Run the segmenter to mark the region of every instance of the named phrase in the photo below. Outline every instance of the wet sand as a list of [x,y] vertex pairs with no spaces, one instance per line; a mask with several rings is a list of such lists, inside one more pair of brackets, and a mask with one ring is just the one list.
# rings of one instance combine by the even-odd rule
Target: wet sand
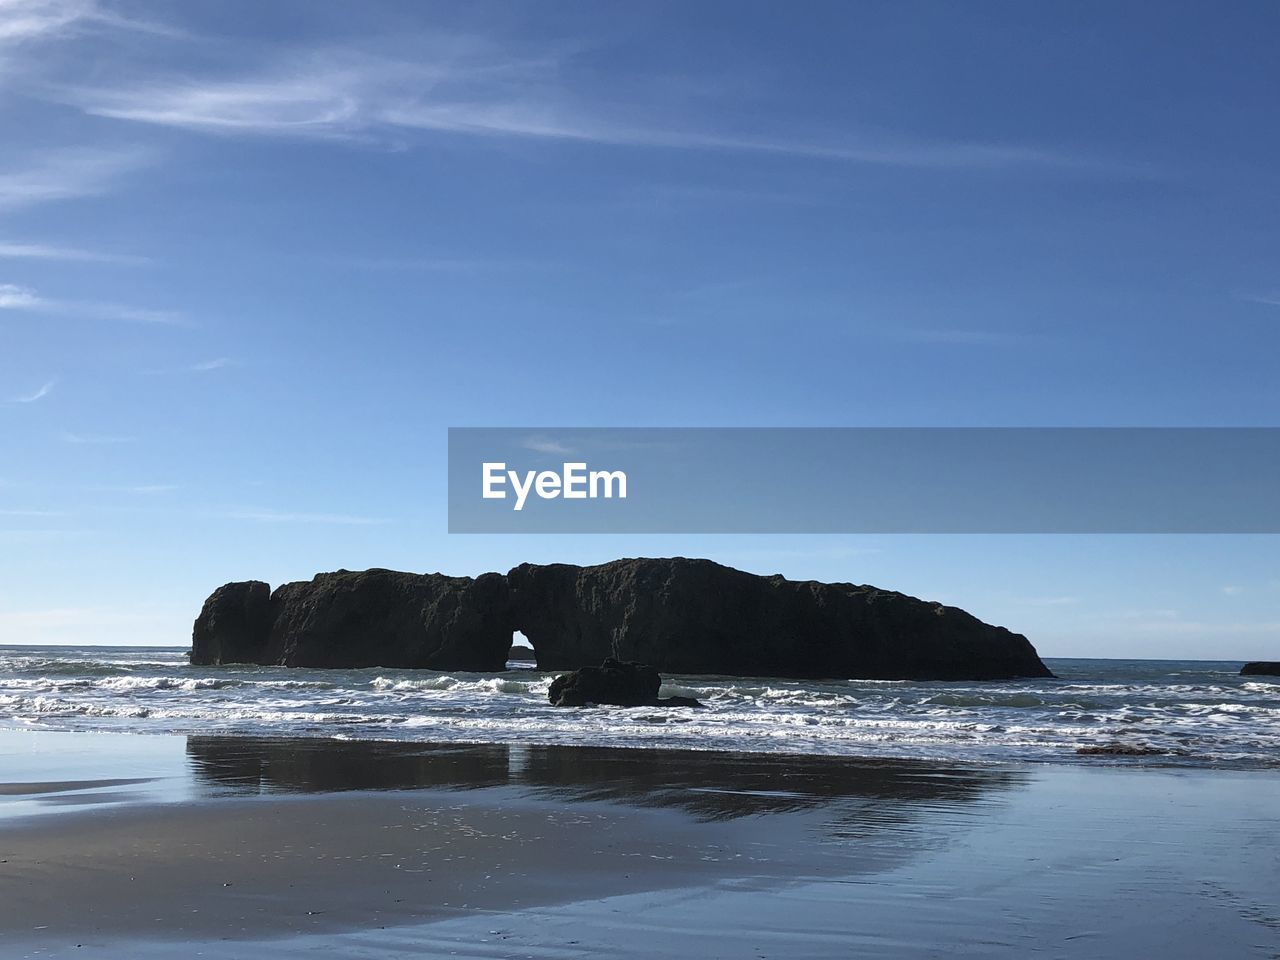
[[1273,771],[1195,771],[1106,763],[1091,767],[942,765],[842,759],[573,748],[388,744],[209,737],[149,738],[62,734],[0,735],[0,939],[5,957],[602,957],[845,957],[849,956],[1274,957],[1280,953],[1280,843],[1280,775]]

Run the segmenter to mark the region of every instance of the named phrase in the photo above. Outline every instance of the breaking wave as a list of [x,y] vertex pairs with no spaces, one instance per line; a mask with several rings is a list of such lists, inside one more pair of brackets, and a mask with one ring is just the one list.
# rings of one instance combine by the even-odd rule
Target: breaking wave
[[1163,762],[1192,765],[1280,766],[1280,683],[1238,676],[1235,663],[1075,660],[1051,661],[1060,679],[992,683],[937,683],[869,681],[792,681],[762,678],[668,677],[661,694],[698,698],[707,709],[663,708],[567,710],[551,708],[545,699],[553,675],[526,668],[495,674],[389,670],[293,670],[284,668],[191,666],[180,649],[0,648],[0,727],[150,733],[225,733],[328,736],[345,738],[662,747],[983,761],[1099,762],[1076,753],[1083,748],[1123,748],[1141,759],[1120,757],[1113,762]]

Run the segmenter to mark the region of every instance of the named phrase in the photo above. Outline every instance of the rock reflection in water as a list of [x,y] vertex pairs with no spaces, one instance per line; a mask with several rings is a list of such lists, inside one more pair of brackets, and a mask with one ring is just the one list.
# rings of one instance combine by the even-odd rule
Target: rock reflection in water
[[474,745],[201,736],[187,738],[187,754],[197,783],[242,793],[508,788],[530,797],[574,802],[605,801],[641,806],[677,808],[702,820],[723,820],[830,807],[837,835],[858,835],[858,824],[909,821],[921,807],[954,807],[983,802],[1024,783],[1030,775],[1018,769],[934,764],[914,761],[875,761],[852,758],[496,744]]

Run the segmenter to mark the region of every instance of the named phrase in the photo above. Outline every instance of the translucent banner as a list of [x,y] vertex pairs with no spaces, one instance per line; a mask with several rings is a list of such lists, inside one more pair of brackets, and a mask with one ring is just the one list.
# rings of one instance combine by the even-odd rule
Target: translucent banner
[[1280,533],[1280,428],[542,428],[454,428],[449,431],[449,530],[456,533]]

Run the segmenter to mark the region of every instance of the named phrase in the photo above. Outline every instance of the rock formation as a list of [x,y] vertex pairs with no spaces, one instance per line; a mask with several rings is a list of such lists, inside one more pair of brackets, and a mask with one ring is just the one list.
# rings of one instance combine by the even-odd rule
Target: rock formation
[[805,678],[918,679],[954,680],[1052,676],[1025,637],[987,624],[961,610],[869,586],[792,581],[779,576],[756,576],[708,561],[678,558],[621,560],[592,567],[521,565],[507,575],[518,629],[533,643],[541,669],[573,669],[608,657],[651,664],[663,673],[748,675]]
[[194,627],[191,662],[214,664],[241,662],[295,666],[342,668],[375,666],[448,670],[503,671],[512,640],[505,578],[493,573],[474,578],[375,570],[359,572],[341,571],[319,575],[310,581],[285,584],[267,596],[267,584],[256,582],[225,585],[210,597]]
[[1114,743],[1110,744],[1078,747],[1075,752],[1079,755],[1087,756],[1143,757],[1177,755],[1188,755],[1182,751],[1165,749],[1147,745]]
[[517,629],[529,639],[543,670],[573,670],[609,659],[643,662],[664,673],[884,679],[997,679],[1052,676],[1025,637],[982,622],[959,609],[868,586],[795,581],[746,573],[708,561],[678,558],[621,560],[596,566],[522,565],[507,573],[470,578],[376,570],[322,574],[309,581],[286,584],[273,591],[258,581],[226,584],[208,598],[194,628],[191,661],[200,665],[239,662],[296,666],[419,668],[484,671],[503,670]]
[[194,627],[191,659],[193,663],[217,664],[230,663],[264,663],[273,619],[269,585],[262,581],[231,582],[217,589],[206,601]]
[[685,697],[660,698],[661,676],[651,665],[607,659],[599,666],[588,666],[555,678],[549,689],[548,700],[554,706],[585,706],[591,704],[603,704],[627,707],[640,706],[674,706],[703,707],[696,699]]
[[1280,676],[1280,662],[1270,661],[1257,661],[1246,663],[1240,671],[1241,675]]

